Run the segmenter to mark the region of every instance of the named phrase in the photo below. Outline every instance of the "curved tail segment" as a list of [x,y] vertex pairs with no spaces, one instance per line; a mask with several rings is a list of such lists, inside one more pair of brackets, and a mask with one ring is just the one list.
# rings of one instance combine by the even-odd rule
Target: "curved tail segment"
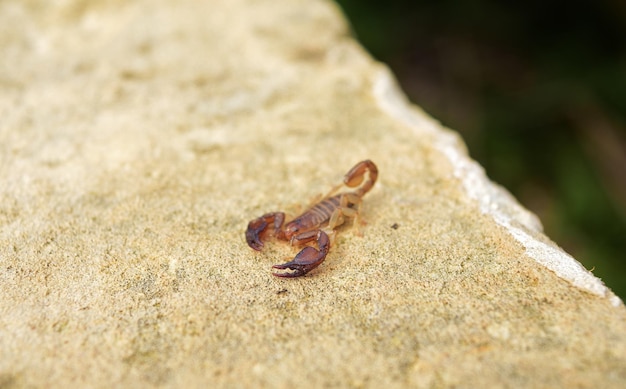
[[[356,164],[344,177],[344,184],[351,188],[359,187],[353,192],[356,196],[361,197],[371,189],[377,180],[378,172],[377,166],[370,160],[365,160]],[[367,172],[367,180],[365,177]]]

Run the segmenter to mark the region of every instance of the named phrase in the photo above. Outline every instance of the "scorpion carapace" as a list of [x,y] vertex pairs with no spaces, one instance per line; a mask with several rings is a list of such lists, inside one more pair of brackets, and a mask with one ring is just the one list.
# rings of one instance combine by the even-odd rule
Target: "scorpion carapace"
[[[273,266],[274,269],[289,270],[293,272],[272,273],[278,277],[298,277],[304,275],[321,264],[328,254],[330,247],[329,233],[334,234],[335,228],[343,224],[346,218],[357,219],[361,199],[373,186],[376,181],[378,174],[377,166],[370,160],[360,162],[347,172],[344,178],[343,183],[334,188],[329,195],[299,216],[284,225],[285,217],[284,212],[275,212],[266,214],[250,222],[246,231],[246,241],[251,248],[260,251],[264,245],[263,240],[268,235],[272,235],[281,240],[289,241],[293,245],[306,245],[290,262]],[[344,185],[354,189],[348,192],[333,194]],[[317,249],[306,244],[316,243]]]

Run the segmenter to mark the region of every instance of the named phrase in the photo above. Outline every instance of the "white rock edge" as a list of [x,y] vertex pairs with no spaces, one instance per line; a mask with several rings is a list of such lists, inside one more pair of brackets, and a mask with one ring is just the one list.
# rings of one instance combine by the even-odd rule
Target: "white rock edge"
[[624,303],[596,277],[571,256],[555,245],[548,244],[533,237],[531,233],[542,234],[542,227],[538,218],[520,205],[512,195],[503,188],[489,180],[482,167],[468,156],[462,141],[456,133],[444,129],[441,125],[418,108],[410,104],[404,94],[397,85],[394,77],[386,67],[381,66],[381,70],[373,83],[373,94],[379,107],[390,116],[410,128],[418,135],[432,135],[435,139],[435,145],[450,161],[454,168],[454,176],[461,181],[469,197],[477,201],[482,212],[491,215],[495,222],[507,229],[513,237],[525,247],[527,255],[577,287],[599,296],[608,298],[612,306],[618,307]]

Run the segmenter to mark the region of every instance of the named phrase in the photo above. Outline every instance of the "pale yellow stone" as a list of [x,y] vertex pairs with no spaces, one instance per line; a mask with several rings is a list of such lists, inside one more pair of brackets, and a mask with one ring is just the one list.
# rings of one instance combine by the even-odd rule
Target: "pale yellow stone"
[[[385,67],[374,62],[354,40],[338,8],[328,1],[262,0],[165,1],[0,0],[0,387],[339,387],[622,387],[626,381],[626,308],[602,283],[542,234],[540,222],[504,191],[486,179],[480,167],[468,158],[460,138],[405,101]],[[252,252],[242,236],[249,220],[269,211],[284,210],[291,215],[336,184],[353,164],[367,157],[377,162],[380,170],[379,182],[363,201],[361,237],[348,226],[341,229],[325,263],[304,278],[287,280],[271,277],[270,266],[296,254],[289,246],[271,241],[262,253]]]

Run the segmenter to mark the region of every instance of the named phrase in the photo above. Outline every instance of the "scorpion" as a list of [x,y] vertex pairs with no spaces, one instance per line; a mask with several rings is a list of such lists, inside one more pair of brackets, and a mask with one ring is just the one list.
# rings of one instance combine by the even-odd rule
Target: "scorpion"
[[[317,249],[309,245],[305,247],[289,262],[281,264],[273,265],[272,269],[291,270],[286,272],[273,272],[273,276],[290,278],[303,276],[321,264],[325,259],[330,249],[331,241],[328,234],[334,237],[336,228],[344,223],[346,218],[353,218],[353,225],[357,222],[361,199],[375,184],[378,174],[378,170],[375,164],[370,160],[365,160],[358,163],[345,174],[342,184],[337,185],[323,199],[300,215],[283,226],[285,219],[285,213],[281,212],[268,213],[249,222],[245,235],[247,243],[254,250],[261,251],[264,245],[263,241],[267,235],[271,235],[280,240],[289,241],[291,245],[304,245],[313,242],[317,245]],[[355,189],[351,191],[335,194],[343,185]]]

